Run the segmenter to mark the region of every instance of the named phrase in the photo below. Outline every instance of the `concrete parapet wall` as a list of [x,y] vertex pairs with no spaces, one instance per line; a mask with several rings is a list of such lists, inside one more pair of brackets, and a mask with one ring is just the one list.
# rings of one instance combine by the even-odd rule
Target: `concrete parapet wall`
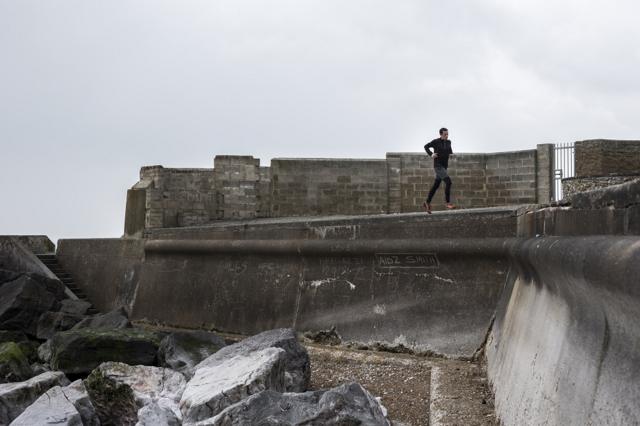
[[[452,189],[452,199],[459,207],[472,208],[518,204],[532,204],[538,202],[537,186],[537,150],[520,151],[485,154],[462,153],[454,155],[449,161],[449,174],[453,182]],[[392,206],[398,204],[401,212],[419,211],[435,178],[432,159],[421,153],[389,153],[386,161],[393,161],[395,169],[399,170],[395,186],[399,186],[399,198],[394,200]],[[437,209],[444,208],[444,185],[433,200],[433,206]],[[392,182],[390,182],[390,195],[392,192]]]
[[[190,226],[209,222],[216,219],[218,212],[216,187],[213,169],[183,169],[165,168],[161,166],[142,167],[140,174],[140,181],[131,190],[144,191],[145,203],[145,228],[153,228],[171,226]],[[127,200],[127,211],[125,225],[125,235],[137,231],[136,226],[128,224],[138,223],[140,215],[134,212],[138,209],[140,195],[131,195]]]
[[387,166],[385,160],[371,160],[311,159],[272,159],[271,164],[272,187],[271,216],[275,217],[341,214],[365,214],[386,213],[388,206],[388,193]]
[[636,279],[640,274],[640,240],[635,237],[593,237],[562,238],[556,237],[526,240],[512,251],[513,267],[501,301],[486,349],[489,377],[494,387],[497,414],[506,425],[541,424],[582,425],[587,424],[638,424],[640,420],[640,336],[640,288]]
[[[433,160],[424,153],[388,153],[386,159],[272,159],[270,167],[260,167],[260,161],[250,156],[219,155],[214,158],[214,169],[173,169],[156,166],[142,167],[139,181],[128,193],[125,226],[125,236],[140,236],[141,228],[152,229],[181,226],[195,226],[219,220],[247,219],[275,217],[401,213],[422,211],[422,205],[434,180]],[[528,203],[543,203],[549,201],[551,176],[550,145],[539,145],[533,150],[486,154],[460,153],[451,158],[449,172],[453,181],[452,195],[454,203],[465,208],[489,207]],[[444,186],[433,200],[434,209],[444,208]]]
[[451,237],[460,238],[507,237],[516,236],[516,224],[520,215],[524,213],[525,207],[506,207],[438,212],[431,215],[421,213],[408,213],[389,215],[343,216],[259,219],[247,221],[225,222],[190,228],[168,228],[147,230],[145,237],[151,239],[330,239],[379,239],[392,237],[396,239],[444,238]]

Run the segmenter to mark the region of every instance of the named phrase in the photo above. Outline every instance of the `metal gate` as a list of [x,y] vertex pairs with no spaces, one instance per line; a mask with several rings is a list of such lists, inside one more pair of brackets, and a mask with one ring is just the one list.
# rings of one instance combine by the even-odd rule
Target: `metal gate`
[[557,201],[561,200],[563,196],[562,189],[562,179],[576,176],[575,175],[575,149],[574,142],[567,143],[559,143],[554,145],[553,170],[553,201]]

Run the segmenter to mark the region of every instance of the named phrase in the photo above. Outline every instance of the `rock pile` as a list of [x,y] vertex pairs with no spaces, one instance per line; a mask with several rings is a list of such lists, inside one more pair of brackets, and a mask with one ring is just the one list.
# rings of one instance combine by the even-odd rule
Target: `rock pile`
[[[222,337],[206,331],[154,332],[133,327],[125,310],[120,309],[101,315],[87,316],[88,303],[67,298],[63,284],[56,280],[35,274],[0,270],[0,425],[156,425],[340,424],[389,425],[385,411],[376,399],[357,383],[346,384],[330,390],[308,391],[311,370],[307,351],[298,341],[293,329],[277,329],[264,332],[228,346]],[[71,384],[68,378],[77,379]]]

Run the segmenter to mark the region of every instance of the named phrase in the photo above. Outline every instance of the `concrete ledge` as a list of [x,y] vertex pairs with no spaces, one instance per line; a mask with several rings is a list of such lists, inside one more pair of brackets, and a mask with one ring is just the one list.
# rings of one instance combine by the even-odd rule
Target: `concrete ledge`
[[619,209],[623,209],[632,205],[636,205],[640,204],[640,177],[639,179],[621,184],[579,193],[569,196],[565,201],[569,202],[574,209],[599,209],[612,207]]
[[508,206],[499,208],[467,209],[435,212],[431,216],[424,213],[412,213],[348,216],[296,217],[246,220],[240,221],[225,221],[193,227],[155,229],[146,231],[145,236],[150,239],[285,239],[309,239],[313,240],[326,239],[383,239],[392,236],[397,239],[468,238],[501,237],[515,237],[518,216],[524,212],[528,206]]

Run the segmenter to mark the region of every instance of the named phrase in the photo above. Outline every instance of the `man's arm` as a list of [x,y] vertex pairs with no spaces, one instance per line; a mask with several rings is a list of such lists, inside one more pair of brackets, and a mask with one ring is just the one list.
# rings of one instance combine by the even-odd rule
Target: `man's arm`
[[432,156],[433,153],[430,148],[433,146],[433,141],[428,143],[424,146],[424,148],[426,152],[429,156]]

